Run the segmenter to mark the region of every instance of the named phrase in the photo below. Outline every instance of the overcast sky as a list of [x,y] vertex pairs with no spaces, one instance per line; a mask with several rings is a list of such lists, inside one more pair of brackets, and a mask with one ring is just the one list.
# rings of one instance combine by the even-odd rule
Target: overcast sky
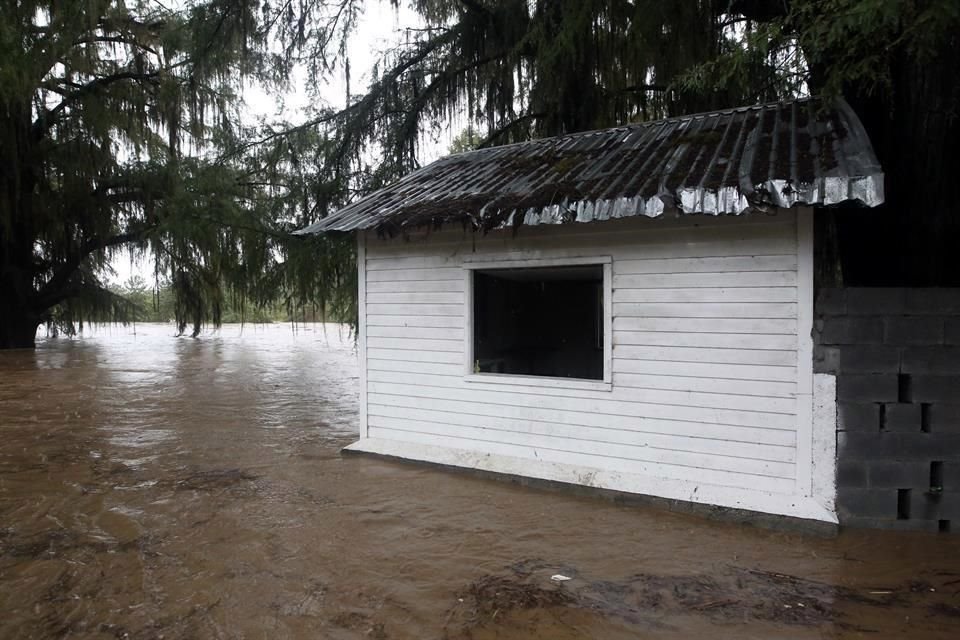
[[[364,92],[371,80],[371,70],[382,51],[404,40],[404,29],[424,26],[419,16],[405,5],[395,10],[386,0],[367,2],[366,10],[348,44],[348,55],[351,66],[351,90],[355,95]],[[295,124],[304,120],[307,116],[305,109],[310,103],[304,82],[305,73],[296,74],[291,92],[280,99],[265,92],[258,86],[246,86],[243,93],[247,116],[251,122],[259,118],[285,121]],[[107,280],[123,285],[132,275],[139,275],[149,282],[153,281],[153,265],[150,256],[138,263],[131,260],[130,254],[123,252],[111,263],[116,273]],[[345,105],[346,89],[343,74],[339,74],[318,90],[320,95],[330,107],[341,108]],[[442,155],[449,146],[455,131],[447,131],[440,139],[423,145],[421,161],[428,162]]]

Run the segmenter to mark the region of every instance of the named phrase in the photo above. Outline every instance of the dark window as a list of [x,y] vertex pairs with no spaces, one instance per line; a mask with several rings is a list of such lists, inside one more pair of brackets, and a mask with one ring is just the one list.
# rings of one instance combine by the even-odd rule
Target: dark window
[[497,373],[602,380],[604,376],[604,352],[603,265],[477,270],[473,272],[473,323],[474,371],[478,373]]

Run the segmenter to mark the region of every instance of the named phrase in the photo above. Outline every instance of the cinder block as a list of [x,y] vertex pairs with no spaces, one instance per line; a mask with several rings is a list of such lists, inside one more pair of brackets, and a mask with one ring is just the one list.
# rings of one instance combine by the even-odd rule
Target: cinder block
[[944,462],[943,468],[942,487],[944,492],[956,492],[960,493],[960,461],[954,462]]
[[898,373],[900,361],[900,348],[896,347],[880,345],[863,346],[859,345],[829,346],[819,345],[814,350],[815,366],[818,371],[834,373]]
[[917,404],[894,403],[885,405],[883,428],[889,431],[896,431],[917,432],[921,432],[921,405]]
[[841,526],[846,528],[881,529],[900,531],[922,531],[934,533],[938,531],[938,521],[934,520],[897,520],[895,514],[892,518],[877,518],[853,516],[846,516],[838,513]]
[[832,346],[825,346],[821,344],[815,344],[813,354],[813,368],[816,373],[830,373],[835,374],[839,372],[840,366],[840,347]]
[[867,468],[866,463],[858,460],[838,460],[836,480],[838,487],[863,488],[868,487]]
[[937,506],[939,519],[955,521],[955,526],[960,525],[960,492],[943,492],[940,496]]
[[839,402],[837,407],[838,431],[866,431],[874,433],[879,432],[879,403],[863,403]]
[[880,449],[880,455],[894,457],[901,460],[920,459],[927,460],[960,461],[960,434],[908,433],[885,433],[892,438],[884,441]]
[[824,288],[819,291],[816,298],[814,306],[815,315],[842,315],[846,313],[846,290],[842,288]]
[[901,372],[911,374],[960,375],[960,347],[948,346],[915,346],[903,349],[901,364]]
[[955,434],[909,433],[880,432],[876,433],[844,431],[837,433],[838,459],[849,460],[881,460],[885,459],[906,461],[911,460],[930,461],[928,460],[960,461],[960,435]]
[[960,346],[960,318],[946,318],[944,321],[944,343],[948,345]]
[[838,488],[837,497],[837,508],[842,520],[842,516],[851,517],[888,518],[894,520],[897,516],[897,489],[890,489]]
[[905,290],[901,288],[848,288],[846,294],[847,315],[866,315],[870,316],[883,315],[900,315],[904,313],[906,299]]
[[878,344],[883,343],[883,321],[879,318],[849,318],[840,317],[836,318],[826,318],[823,322],[823,327],[819,334],[818,343],[823,345]]
[[838,377],[838,400],[852,402],[896,402],[898,398],[898,376],[894,374],[846,374]]
[[884,342],[889,345],[905,346],[910,345],[935,345],[942,344],[944,340],[944,319],[940,317],[889,317],[884,319]]
[[910,519],[929,520],[950,519],[942,516],[944,503],[942,493],[933,493],[928,490],[920,491],[916,491],[911,492],[910,503]]
[[[929,405],[928,412],[929,429],[931,433],[935,435],[943,433],[960,433],[960,404],[948,404],[938,403]],[[956,393],[960,393],[959,389]]]
[[846,431],[837,433],[837,459],[842,460],[861,460],[866,461],[880,459],[887,457],[887,452],[895,449],[894,434],[879,432],[856,432]]
[[923,491],[929,489],[929,462],[922,461],[874,460],[866,463],[867,469],[869,486],[875,488],[912,489]]
[[926,375],[914,374],[911,381],[912,400],[916,403],[929,403],[960,404],[960,375]]
[[960,314],[960,288],[911,288],[905,290],[905,308],[908,314],[926,314],[943,315]]

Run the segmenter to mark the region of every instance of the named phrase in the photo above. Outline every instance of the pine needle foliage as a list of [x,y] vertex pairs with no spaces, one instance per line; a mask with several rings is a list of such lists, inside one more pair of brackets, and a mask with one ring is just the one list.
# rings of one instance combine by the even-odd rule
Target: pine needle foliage
[[[356,89],[347,52],[362,14],[396,10],[401,0],[13,0],[0,7],[0,348],[30,345],[41,322],[71,331],[83,321],[129,319],[131,304],[103,287],[112,261],[122,249],[154,261],[157,284],[169,282],[178,328],[194,334],[232,312],[276,306],[327,310],[337,318],[355,317],[355,252],[352,238],[301,238],[290,233],[320,219],[338,207],[417,168],[423,142],[454,126],[472,131],[470,146],[486,146],[813,93],[845,95],[863,119],[887,172],[889,211],[863,250],[877,252],[862,281],[922,266],[925,282],[936,285],[938,274],[960,273],[948,248],[960,218],[944,169],[960,141],[958,84],[960,5],[951,0],[406,0],[422,22],[381,54],[368,86]],[[318,105],[304,122],[241,124],[239,94],[247,83],[258,83],[279,96],[288,88],[296,68],[308,70],[307,90]],[[319,90],[335,75],[347,80],[343,109],[320,101]],[[883,267],[882,259],[909,236],[911,262]]]
[[[153,259],[158,279],[172,283],[178,329],[196,334],[204,324],[219,324],[226,308],[267,305],[283,297],[289,305],[318,304],[349,308],[351,297],[343,292],[355,283],[345,273],[353,252],[348,244],[334,240],[309,243],[290,237],[290,232],[343,200],[343,191],[322,167],[328,146],[315,131],[303,131],[300,140],[291,135],[263,154],[248,153],[242,142],[250,132],[240,125],[238,91],[252,80],[281,92],[297,59],[281,49],[272,27],[284,13],[254,0],[194,0],[166,3],[153,0],[17,0],[0,6],[0,322],[0,348],[31,346],[38,323],[47,323],[71,334],[83,321],[124,321],[131,317],[131,305],[103,285],[118,250]],[[305,269],[283,268],[289,258],[316,261],[334,260],[341,268],[307,276]]]

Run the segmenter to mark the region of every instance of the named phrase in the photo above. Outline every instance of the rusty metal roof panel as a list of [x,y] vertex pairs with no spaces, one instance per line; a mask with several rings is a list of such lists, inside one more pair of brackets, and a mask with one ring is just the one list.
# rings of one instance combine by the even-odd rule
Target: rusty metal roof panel
[[458,221],[482,230],[522,225],[599,221],[634,216],[657,217],[670,208],[686,214],[740,214],[749,209],[856,202],[871,207],[883,203],[883,173],[859,119],[842,99],[828,107],[820,99],[811,98],[708,113],[544,139],[447,156],[408,175],[392,185],[364,197],[297,233],[342,232],[374,228],[388,233]]

